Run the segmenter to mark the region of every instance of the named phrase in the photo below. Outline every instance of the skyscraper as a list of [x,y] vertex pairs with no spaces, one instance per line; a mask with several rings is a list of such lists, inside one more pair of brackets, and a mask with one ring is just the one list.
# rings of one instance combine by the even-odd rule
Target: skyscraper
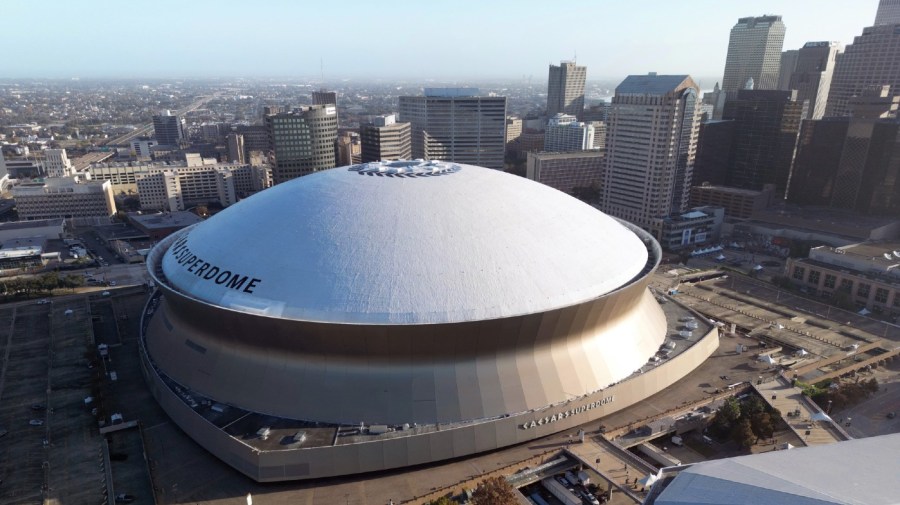
[[[845,50],[837,58],[825,112],[825,116],[844,116],[848,114],[847,104],[852,96],[860,96],[873,86],[890,86],[891,95],[900,95],[900,20],[893,24],[877,24],[880,19],[876,18],[876,26],[864,28],[862,35],[855,37],[853,43],[846,46]],[[884,21],[891,19],[893,3],[882,0],[878,11]]]
[[688,75],[630,75],[615,90],[607,126],[606,158],[601,193],[601,210],[611,215],[630,221],[657,236],[661,235],[664,218],[673,213],[683,212],[687,207],[699,125],[699,88]]
[[848,117],[826,117],[821,120],[803,122],[787,198],[792,203],[850,209],[867,214],[900,216],[900,120],[898,116],[900,96],[889,96],[887,88],[865,90],[861,96],[851,98],[848,104]]
[[412,157],[417,159],[450,161],[498,169],[502,169],[504,165],[506,102],[506,97],[478,96],[478,88],[425,88],[425,96],[400,96],[399,101],[400,121],[411,123]]
[[523,119],[513,116],[506,117],[506,150],[511,150],[513,143],[523,134]]
[[68,158],[65,149],[48,149],[43,151],[44,157],[43,162],[43,166],[45,174],[50,177],[67,177],[72,175],[72,165]]
[[595,196],[601,184],[603,153],[599,151],[574,151],[572,152],[531,152],[527,153],[526,172],[526,177],[572,195],[590,198]]
[[735,121],[728,166],[725,175],[725,186],[761,191],[766,184],[775,184],[777,195],[784,195],[788,181],[801,120],[806,112],[806,104],[796,99],[797,91],[761,90],[738,90],[737,98],[726,103],[723,119]]
[[726,99],[726,94],[720,87],[718,82],[716,82],[713,91],[704,93],[701,100],[702,105],[709,106],[705,108],[712,111],[707,113],[706,120],[717,120],[721,119]]
[[184,123],[184,119],[179,116],[173,114],[168,109],[161,114],[153,116],[153,124],[155,137],[159,145],[174,146],[178,146],[181,142],[185,140]]
[[799,55],[799,50],[794,49],[781,52],[778,79],[777,84],[775,89],[788,91],[790,88],[790,80],[796,68]]
[[785,32],[785,27],[780,16],[741,17],[731,31],[722,86],[729,100],[735,97],[739,89],[744,89],[748,79],[752,78],[756,89],[761,90],[776,89],[781,59],[781,54]]
[[314,105],[306,107],[298,107],[289,112],[265,116],[265,121],[268,133],[270,151],[274,153],[276,163],[273,172],[273,179],[276,184],[318,171],[336,167],[335,143],[337,135],[337,118],[335,105]]
[[330,92],[324,89],[320,89],[322,90],[312,92],[312,105],[325,105],[329,104],[336,105],[336,92]]
[[875,26],[900,24],[900,0],[880,0],[875,20]]
[[363,163],[368,162],[394,160],[411,160],[411,127],[409,123],[398,123],[394,114],[373,117],[370,122],[362,124],[360,129],[361,149],[361,159]]
[[586,67],[576,65],[575,61],[562,61],[559,66],[550,64],[547,97],[547,115],[551,117],[558,113],[563,113],[575,116],[580,120],[584,110],[584,103],[586,72]]
[[809,101],[808,119],[820,119],[824,115],[836,60],[840,47],[837,42],[821,41],[823,42],[808,42],[799,50],[795,68],[789,80],[788,90],[797,90],[797,102]]
[[228,161],[237,163],[244,164],[246,159],[244,137],[241,133],[231,132],[226,137]]

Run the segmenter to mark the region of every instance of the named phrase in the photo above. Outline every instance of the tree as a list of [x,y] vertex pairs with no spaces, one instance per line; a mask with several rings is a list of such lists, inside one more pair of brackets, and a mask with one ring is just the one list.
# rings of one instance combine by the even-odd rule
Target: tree
[[765,412],[767,409],[767,404],[758,396],[754,394],[749,396],[744,402],[741,408],[742,414],[752,416],[759,413]]
[[863,381],[860,383],[863,388],[866,392],[870,394],[874,393],[878,391],[878,383],[876,378],[872,378],[867,381]]
[[49,293],[60,285],[60,278],[57,272],[50,272],[52,273],[47,273],[41,276],[39,280],[40,284],[40,289],[45,292]]
[[473,494],[472,501],[474,505],[513,505],[517,504],[516,491],[504,477],[491,477],[481,482]]
[[83,286],[85,283],[85,278],[81,275],[68,275],[62,279],[62,287],[70,289],[74,292],[75,288]]
[[740,421],[736,426],[732,434],[733,440],[737,443],[740,448],[745,449],[751,447],[753,444],[755,439],[750,420],[745,418],[740,420]]
[[771,438],[774,434],[774,428],[771,416],[765,412],[758,412],[751,417],[751,427],[753,432],[756,436],[756,442],[761,438]]
[[715,419],[716,424],[723,427],[729,426],[741,417],[741,410],[739,402],[733,397],[729,397],[724,403],[716,412]]

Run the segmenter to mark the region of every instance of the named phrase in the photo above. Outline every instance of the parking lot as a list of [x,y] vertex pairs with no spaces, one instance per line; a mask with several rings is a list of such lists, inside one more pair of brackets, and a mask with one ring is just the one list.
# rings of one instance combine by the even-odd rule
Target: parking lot
[[[118,327],[117,319],[129,324],[129,314],[136,314],[145,296],[141,290],[114,290],[110,298],[97,294],[56,297],[49,303],[24,302],[0,307],[0,433],[6,433],[0,439],[0,504],[74,503],[107,503],[107,470],[118,493],[136,494],[135,503],[153,503],[140,431],[136,428],[108,434],[111,459],[104,452],[104,437],[99,433],[98,422],[106,412],[92,412],[103,397],[110,398],[106,408],[121,408],[114,398],[129,396],[127,391],[116,391],[116,384],[109,380],[109,364],[98,357],[97,344],[108,342],[115,350],[123,347],[122,338],[134,334]],[[135,385],[140,378],[137,368],[124,372]],[[87,397],[96,398],[89,405],[84,401]]]
[[43,442],[47,437],[49,428],[46,424],[47,411],[32,410],[31,405],[46,405],[47,400],[49,337],[49,305],[21,305],[0,309],[0,352],[4,358],[0,379],[0,428],[8,432],[0,441],[0,477],[3,481],[0,491],[0,502],[12,504],[27,503],[40,503],[43,497],[42,490],[45,484],[45,465],[46,457]]

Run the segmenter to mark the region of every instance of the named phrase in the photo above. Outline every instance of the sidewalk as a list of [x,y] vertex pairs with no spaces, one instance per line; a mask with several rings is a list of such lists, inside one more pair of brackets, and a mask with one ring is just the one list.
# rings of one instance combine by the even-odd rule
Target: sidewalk
[[[766,402],[771,406],[778,409],[789,426],[807,446],[833,443],[842,441],[850,438],[843,430],[832,421],[811,421],[812,416],[823,412],[812,401],[804,397],[800,388],[791,386],[789,381],[782,376],[776,380],[753,386]],[[793,413],[799,410],[799,416],[788,417],[788,413]]]

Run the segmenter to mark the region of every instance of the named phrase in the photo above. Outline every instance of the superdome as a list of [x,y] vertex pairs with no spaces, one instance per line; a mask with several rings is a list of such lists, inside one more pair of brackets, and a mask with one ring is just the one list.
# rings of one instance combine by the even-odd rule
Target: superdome
[[701,347],[678,342],[679,356],[648,362],[662,347],[669,329],[664,311],[647,288],[648,277],[660,262],[660,247],[644,230],[611,218],[572,197],[529,180],[480,167],[440,162],[403,161],[359,165],[320,172],[278,185],[226,209],[213,218],[161,240],[146,260],[157,287],[141,320],[142,369],[154,396],[177,424],[204,447],[245,474],[262,481],[324,477],[393,468],[463,456],[527,441],[599,418],[652,395],[690,371],[717,346],[714,326],[707,324]]
[[430,324],[492,319],[534,313],[595,299],[620,287],[638,275],[647,263],[647,248],[633,232],[595,209],[547,186],[491,169],[440,162],[381,162],[323,171],[284,183],[234,205],[189,231],[167,251],[161,266],[172,287],[187,295],[224,308],[288,319],[341,323],[392,324]]

